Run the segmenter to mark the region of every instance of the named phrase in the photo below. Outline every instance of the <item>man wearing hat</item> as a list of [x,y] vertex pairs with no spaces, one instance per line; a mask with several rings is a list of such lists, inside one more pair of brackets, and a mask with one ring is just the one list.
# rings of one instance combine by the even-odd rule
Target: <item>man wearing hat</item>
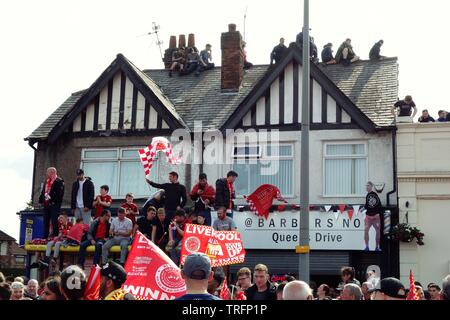
[[398,279],[391,277],[381,280],[376,287],[368,291],[372,293],[371,300],[406,300],[406,291],[402,283]]
[[334,59],[332,47],[333,46],[332,43],[327,43],[323,48],[322,52],[321,53],[322,62],[327,65],[336,64],[336,60]]
[[89,225],[91,221],[91,212],[93,208],[93,204],[95,195],[94,185],[89,177],[85,177],[84,172],[81,168],[76,171],[77,176],[77,180],[73,183],[72,188],[71,205],[72,213],[75,215],[76,219],[81,218],[83,219],[83,223]]
[[104,265],[101,271],[100,290],[100,296],[102,300],[135,300],[135,297],[121,288],[123,284],[127,279],[127,275],[125,269],[120,265],[114,262],[109,262],[108,264]]
[[211,269],[211,261],[207,255],[199,253],[194,253],[187,256],[181,273],[182,278],[185,280],[187,291],[186,289],[186,294],[176,299],[177,300],[222,300],[217,297],[212,295],[207,292],[208,286],[208,282],[212,280],[214,273]]

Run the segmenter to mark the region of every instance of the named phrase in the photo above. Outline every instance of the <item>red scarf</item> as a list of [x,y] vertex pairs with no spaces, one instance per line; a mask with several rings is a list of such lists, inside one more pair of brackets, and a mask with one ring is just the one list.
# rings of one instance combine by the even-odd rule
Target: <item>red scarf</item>
[[234,188],[233,183],[228,181],[227,179],[227,183],[230,194],[230,200],[228,209],[232,209],[233,208],[233,204],[232,199],[233,201]]
[[[54,176],[49,178],[48,177],[45,187],[45,198],[47,198],[47,194],[48,196],[50,192],[53,184],[57,177],[57,175]],[[49,201],[49,200],[46,199],[44,202],[45,205],[48,205]]]

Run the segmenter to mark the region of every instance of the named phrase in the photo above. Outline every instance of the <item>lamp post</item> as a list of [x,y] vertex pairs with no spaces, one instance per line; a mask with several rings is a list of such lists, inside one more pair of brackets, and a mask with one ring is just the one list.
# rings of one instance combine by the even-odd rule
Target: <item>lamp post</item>
[[300,190],[300,202],[301,206],[300,215],[299,246],[296,247],[296,251],[299,255],[299,278],[308,283],[310,279],[309,256],[310,249],[309,248],[309,140],[310,118],[310,52],[309,29],[309,0],[304,0],[304,15],[303,38],[303,46],[302,50],[303,54],[302,91],[302,110],[301,133],[301,151]]

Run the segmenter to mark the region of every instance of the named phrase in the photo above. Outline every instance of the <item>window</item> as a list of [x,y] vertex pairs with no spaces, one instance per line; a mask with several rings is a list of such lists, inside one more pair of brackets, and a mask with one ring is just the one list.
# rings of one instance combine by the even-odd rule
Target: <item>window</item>
[[6,256],[7,254],[8,243],[6,242],[1,242],[0,247],[0,256]]
[[237,172],[239,176],[235,184],[235,188],[237,196],[249,195],[257,189],[261,184],[271,184],[276,186],[280,189],[281,193],[284,197],[292,197],[294,194],[294,172],[293,149],[293,145],[281,145],[277,146],[263,145],[256,147],[237,147],[235,150],[235,158],[233,166],[233,170]]
[[[85,149],[82,153],[82,167],[85,172],[86,176],[91,177],[97,189],[102,185],[107,184],[110,189],[109,194],[114,198],[124,198],[127,193],[132,192],[136,198],[148,197],[154,190],[145,182],[145,174],[138,153],[138,148],[116,148],[114,149]],[[158,161],[155,161],[151,173],[151,179],[156,180],[158,169]]]
[[330,144],[326,143],[324,147],[324,196],[364,196],[365,186],[368,179],[368,172],[367,165],[368,161],[367,154],[367,145],[364,143],[352,143]]
[[15,263],[19,265],[21,265],[25,264],[25,256],[15,256]]

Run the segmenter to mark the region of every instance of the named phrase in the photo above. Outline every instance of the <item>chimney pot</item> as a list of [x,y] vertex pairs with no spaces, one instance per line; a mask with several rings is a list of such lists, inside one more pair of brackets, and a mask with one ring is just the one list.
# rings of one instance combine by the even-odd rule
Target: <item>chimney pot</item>
[[195,45],[195,35],[191,33],[191,34],[188,35],[188,47],[194,47]]
[[180,34],[179,37],[178,47],[186,47],[186,38],[184,34]]
[[169,49],[175,49],[176,47],[176,36],[172,36],[174,35],[170,36],[169,45]]
[[228,27],[228,31],[231,32],[236,32],[236,24],[229,24]]

